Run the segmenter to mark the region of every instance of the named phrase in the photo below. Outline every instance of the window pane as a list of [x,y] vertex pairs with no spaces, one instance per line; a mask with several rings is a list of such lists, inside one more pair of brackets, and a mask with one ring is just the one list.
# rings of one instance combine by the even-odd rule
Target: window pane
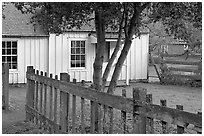
[[11,56],[8,56],[7,58],[7,62],[11,62]]
[[2,49],[2,55],[5,55],[6,54],[6,50],[4,49]]
[[76,45],[75,41],[71,41],[71,47],[76,47],[76,46],[75,43]]
[[80,47],[80,41],[76,41],[76,47]]
[[76,55],[76,60],[80,60],[80,55]]
[[11,42],[7,42],[7,48],[11,48]]
[[85,48],[81,48],[81,54],[85,54]]
[[75,67],[75,61],[71,61],[71,67]]
[[81,60],[85,60],[85,55],[81,55]]
[[81,41],[81,47],[85,47],[85,41]]
[[2,48],[5,48],[5,43],[6,42],[2,41]]
[[6,57],[4,55],[2,58],[2,62],[6,62]]
[[17,49],[12,49],[12,55],[17,55]]
[[81,61],[81,67],[85,67],[85,61]]
[[17,63],[13,63],[11,67],[13,69],[17,69]]
[[12,43],[12,48],[17,48],[17,43],[18,42],[14,41]]
[[76,48],[71,48],[71,54],[76,54]]
[[7,55],[11,55],[11,49],[7,49]]
[[80,61],[77,61],[76,63],[76,67],[80,67]]
[[17,63],[17,56],[13,56],[12,58],[12,62],[15,63]]
[[71,55],[71,60],[75,60],[75,55]]
[[76,48],[76,54],[80,54],[80,48]]
[[11,68],[11,63],[8,63],[9,67],[10,70]]

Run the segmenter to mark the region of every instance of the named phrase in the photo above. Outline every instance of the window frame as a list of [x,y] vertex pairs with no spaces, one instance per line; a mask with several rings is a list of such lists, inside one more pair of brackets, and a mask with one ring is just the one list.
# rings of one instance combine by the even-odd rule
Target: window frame
[[[69,40],[71,41],[68,43],[70,43],[69,46],[69,69],[74,69],[81,70],[82,69],[83,70],[87,68],[87,44],[86,46],[87,42],[87,39],[82,39],[84,38],[80,39],[76,39],[74,38]],[[85,57],[85,66],[83,67],[72,67],[71,64],[72,59],[71,58],[72,55],[78,55],[75,53],[76,54],[72,54],[71,49],[72,51],[72,47],[71,47],[73,40],[75,42],[80,41],[81,42],[85,42],[84,46],[85,45],[84,49],[85,47],[85,54],[77,54],[80,55],[84,55]]]
[[[17,39],[13,39],[7,38],[9,39],[5,38],[7,39],[3,38],[2,39],[2,57],[1,55],[2,59],[2,65],[3,63],[3,56],[12,56],[10,57],[15,56],[16,56],[16,69],[11,69],[13,68],[9,69],[9,71],[13,71],[14,72],[18,71],[18,64],[19,66],[18,57],[18,40]],[[7,43],[5,42],[11,42],[11,48],[10,49],[12,50],[12,42],[16,42],[17,44],[15,49],[17,50],[16,53],[16,55],[12,55],[12,51],[11,50],[11,54],[9,55],[7,54],[3,55],[3,42]],[[7,49],[6,47],[5,49]],[[12,63],[12,60],[11,61]]]

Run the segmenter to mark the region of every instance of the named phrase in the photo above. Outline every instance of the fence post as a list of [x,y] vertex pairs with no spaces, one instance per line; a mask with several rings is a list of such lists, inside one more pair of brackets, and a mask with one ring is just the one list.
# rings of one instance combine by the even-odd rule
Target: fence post
[[[168,132],[168,126],[167,122],[163,121],[161,121],[162,126],[162,130],[163,134],[167,134]],[[167,101],[165,100],[160,100],[160,105],[166,107],[167,105]]]
[[8,110],[9,110],[9,67],[7,63],[3,63],[2,72],[2,82],[3,88],[2,101],[3,109]]
[[[40,91],[40,95],[39,100],[40,98],[39,103],[39,111],[42,116],[43,114],[43,107],[42,109],[43,105],[43,83],[40,82],[39,87],[40,85],[39,89]],[[40,120],[40,129],[43,125],[43,121],[41,117]],[[43,71],[40,71],[40,75],[43,76]]]
[[[53,118],[53,87],[51,84],[50,89],[50,94],[49,99],[50,97],[50,103],[49,101],[50,106],[49,110],[50,110],[49,114],[49,118],[52,122]],[[51,134],[54,133],[54,129],[53,131],[54,125],[50,125],[50,132]],[[50,76],[51,80],[53,77],[53,76],[51,73]]]
[[[195,126],[195,128],[199,129],[197,130],[197,134],[202,134],[202,127]],[[197,114],[202,116],[202,112],[198,112]]]
[[[184,132],[184,127],[177,125],[177,134],[183,134]],[[176,109],[181,110],[183,110],[183,106],[181,105],[176,105]]]
[[[32,120],[30,121],[33,121],[33,117],[30,112],[31,112],[30,108],[31,107],[32,108],[34,108],[34,95],[35,81],[33,81],[29,79],[27,79],[27,85],[26,100],[26,107],[29,107],[29,108],[26,108],[26,120],[28,121]],[[27,73],[30,74],[34,74],[35,70],[34,72],[33,66],[28,66],[27,69]]]
[[[123,132],[125,135],[126,131],[126,112],[125,111],[121,111],[121,115],[123,128]],[[122,97],[126,97],[126,90],[124,88],[122,91]]]
[[[150,129],[149,128],[150,134],[153,134],[154,132],[154,125],[153,118],[151,118],[147,117]],[[147,94],[146,98],[146,102],[150,104],[153,104],[152,98],[152,94]]]
[[[81,134],[84,134],[85,132],[85,124],[84,120],[85,106],[85,100],[82,96],[81,99]],[[83,79],[81,83],[82,83],[82,86],[86,85],[85,84],[85,82]]]
[[[69,97],[68,93],[66,93],[60,90],[60,122],[61,130],[64,132],[68,132],[68,122],[69,120],[68,121],[69,106],[69,102],[68,95]],[[60,73],[60,80],[63,81],[67,82],[67,81],[69,82],[70,81],[70,77],[69,77],[68,73]]]
[[137,101],[146,102],[146,98],[147,90],[143,88],[139,87],[135,88],[133,88],[133,133],[138,134],[146,134],[146,117],[140,113],[144,113],[146,109],[146,108],[142,106],[138,106]]
[[[59,101],[57,96],[58,92],[57,94],[58,90],[58,89],[54,87],[54,114],[53,112],[54,116],[53,114],[54,120],[54,133],[58,133],[59,127],[58,129],[57,120],[57,102]],[[55,80],[58,80],[58,75],[55,75]]]
[[[40,82],[36,81],[36,86],[35,99],[35,108],[37,112],[39,110],[38,106],[39,108],[38,103],[39,99],[38,101],[39,98],[39,94],[38,96],[39,91],[38,87],[39,89],[39,83]],[[36,124],[38,124],[38,116],[39,116],[37,113],[36,120]],[[39,71],[37,69],[36,74],[37,75],[39,75]]]
[[[76,133],[75,127],[76,125],[75,121],[76,119],[76,95],[72,95],[72,134]],[[74,80],[73,78],[73,81],[76,85],[76,79]]]

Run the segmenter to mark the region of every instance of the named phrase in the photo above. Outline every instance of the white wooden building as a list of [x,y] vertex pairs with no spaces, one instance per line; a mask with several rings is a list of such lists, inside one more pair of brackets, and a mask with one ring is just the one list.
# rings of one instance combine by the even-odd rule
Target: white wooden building
[[[26,83],[26,67],[31,65],[36,69],[46,72],[49,74],[57,75],[61,72],[69,72],[71,79],[75,78],[79,81],[84,80],[89,81],[93,81],[93,65],[95,57],[96,43],[97,40],[94,33],[87,30],[69,31],[61,35],[51,34],[48,35],[44,33],[40,27],[33,28],[33,25],[29,24],[25,21],[26,18],[29,19],[30,15],[23,15],[16,9],[9,5],[7,9],[4,10],[6,18],[2,20],[2,62],[6,62],[10,64],[9,83]],[[131,47],[126,60],[123,65],[119,80],[128,80],[147,79],[148,69],[149,33],[143,33],[140,38],[137,38],[133,40]],[[114,49],[117,39],[112,36],[111,37],[111,33],[107,33],[106,40],[107,44],[106,45],[104,56],[105,57],[103,71]],[[107,79],[110,80],[110,77]]]

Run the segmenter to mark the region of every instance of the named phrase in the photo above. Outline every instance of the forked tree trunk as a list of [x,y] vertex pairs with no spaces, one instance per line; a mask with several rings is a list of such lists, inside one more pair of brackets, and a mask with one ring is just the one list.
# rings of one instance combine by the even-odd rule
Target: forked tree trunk
[[101,91],[102,83],[102,71],[103,61],[104,55],[103,57],[105,46],[105,21],[103,15],[104,17],[103,13],[103,9],[101,8],[100,8],[95,11],[95,23],[97,38],[97,47],[95,60],[93,65],[94,69],[93,79],[94,87],[96,90]]
[[128,32],[126,32],[125,37],[125,43],[119,58],[118,59],[113,75],[111,79],[111,81],[109,85],[108,91],[106,91],[112,95],[115,90],[116,84],[117,86],[117,81],[119,77],[120,71],[121,73],[122,66],[126,58],[132,43],[132,38],[135,33],[135,31],[138,26],[135,26],[139,23],[138,20],[139,22],[139,17],[140,13],[139,6],[137,3],[134,3],[134,13],[129,23],[130,24],[125,26],[128,26]]
[[102,83],[102,91],[104,91],[107,80],[108,77],[112,67],[113,63],[115,59],[116,58],[121,46],[122,33],[123,27],[122,29],[123,25],[124,17],[124,13],[123,13],[121,22],[120,23],[118,34],[118,39],[116,45],[116,46],[113,53],[112,54],[110,59],[109,60],[105,70],[103,74]]

